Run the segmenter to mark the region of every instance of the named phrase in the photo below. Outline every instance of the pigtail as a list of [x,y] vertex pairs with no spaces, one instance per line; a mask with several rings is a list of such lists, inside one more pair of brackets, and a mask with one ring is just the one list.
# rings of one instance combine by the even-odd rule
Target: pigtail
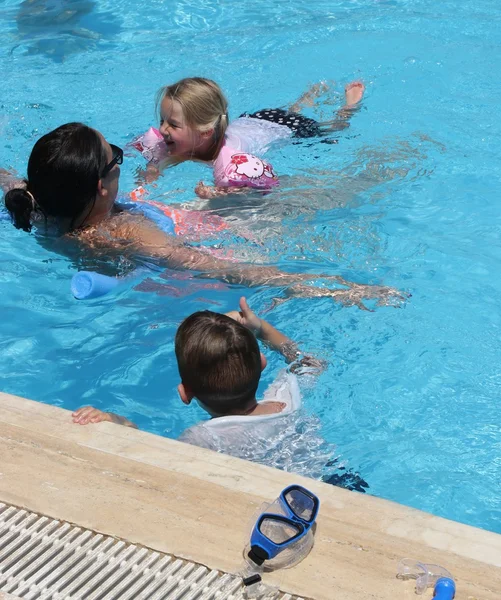
[[34,201],[33,197],[26,189],[20,188],[14,188],[6,193],[5,198],[5,205],[12,218],[14,226],[27,232],[30,232],[32,228],[31,221],[31,214],[34,208]]
[[219,117],[214,127],[215,156],[217,157],[223,145],[224,145],[225,135],[228,125],[228,117],[227,113],[222,113]]
[[219,139],[220,139],[224,138],[228,124],[228,115],[229,114],[225,113],[220,115],[220,117],[217,124],[218,135]]

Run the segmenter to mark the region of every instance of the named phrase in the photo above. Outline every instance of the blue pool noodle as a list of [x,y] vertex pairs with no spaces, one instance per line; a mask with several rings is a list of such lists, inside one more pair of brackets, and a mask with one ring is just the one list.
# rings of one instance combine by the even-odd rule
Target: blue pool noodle
[[[140,273],[136,271],[127,277],[121,278],[106,276],[95,272],[85,271],[80,271],[73,276],[71,283],[71,290],[74,297],[79,300],[93,299],[104,295],[110,292],[117,287],[135,278],[139,277]],[[134,202],[120,201],[120,207],[131,212],[142,214],[151,220],[163,231],[169,235],[175,235],[175,228],[173,220],[168,216],[163,214],[158,208],[143,202],[139,203]]]
[[[88,271],[81,271],[74,275],[71,282],[71,290],[75,299],[92,299],[106,294],[129,279],[129,277],[118,279],[120,278],[111,277]],[[0,210],[0,220],[10,220],[11,218],[8,212]]]
[[90,299],[96,298],[105,295],[120,285],[130,280],[132,276],[122,278],[112,277],[89,271],[79,271],[73,277],[71,283],[71,290],[74,297],[79,300]]

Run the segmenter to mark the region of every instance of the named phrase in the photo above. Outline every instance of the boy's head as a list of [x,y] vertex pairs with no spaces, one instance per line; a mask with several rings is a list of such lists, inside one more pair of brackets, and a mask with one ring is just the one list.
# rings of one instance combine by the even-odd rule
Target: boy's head
[[250,330],[228,316],[210,311],[201,311],[193,314],[184,320],[177,331],[175,341],[175,350],[182,383],[178,389],[183,402],[189,403],[194,396],[212,416],[222,416],[230,414],[241,414],[253,406],[261,372],[266,363],[260,352],[256,338]]

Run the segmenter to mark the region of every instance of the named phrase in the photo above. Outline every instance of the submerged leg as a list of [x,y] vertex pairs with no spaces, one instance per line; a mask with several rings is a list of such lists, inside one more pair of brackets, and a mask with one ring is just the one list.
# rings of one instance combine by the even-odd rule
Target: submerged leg
[[353,81],[346,86],[345,91],[345,105],[340,109],[336,113],[333,120],[323,124],[332,130],[339,131],[349,127],[349,122],[352,116],[360,109],[361,105],[360,103],[363,97],[365,90],[365,85],[360,81]]
[[322,81],[318,83],[313,85],[298,98],[298,100],[288,108],[289,112],[293,112],[297,113],[301,111],[304,107],[313,107],[315,99],[327,91],[329,87],[325,81]]

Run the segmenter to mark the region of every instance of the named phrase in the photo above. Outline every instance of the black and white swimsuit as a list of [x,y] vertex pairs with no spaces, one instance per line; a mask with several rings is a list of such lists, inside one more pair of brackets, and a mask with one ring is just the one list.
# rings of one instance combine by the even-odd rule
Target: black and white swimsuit
[[281,109],[266,109],[253,113],[244,113],[238,118],[230,122],[225,134],[225,144],[238,151],[247,153],[257,156],[264,154],[273,145],[290,142],[291,138],[310,138],[322,135],[321,127],[319,123],[312,119],[299,114]]
[[322,135],[319,123],[313,119],[304,116],[298,113],[293,112],[289,112],[283,109],[263,109],[254,113],[243,113],[240,118],[259,119],[289,128],[292,132],[293,137],[304,138],[316,137]]

